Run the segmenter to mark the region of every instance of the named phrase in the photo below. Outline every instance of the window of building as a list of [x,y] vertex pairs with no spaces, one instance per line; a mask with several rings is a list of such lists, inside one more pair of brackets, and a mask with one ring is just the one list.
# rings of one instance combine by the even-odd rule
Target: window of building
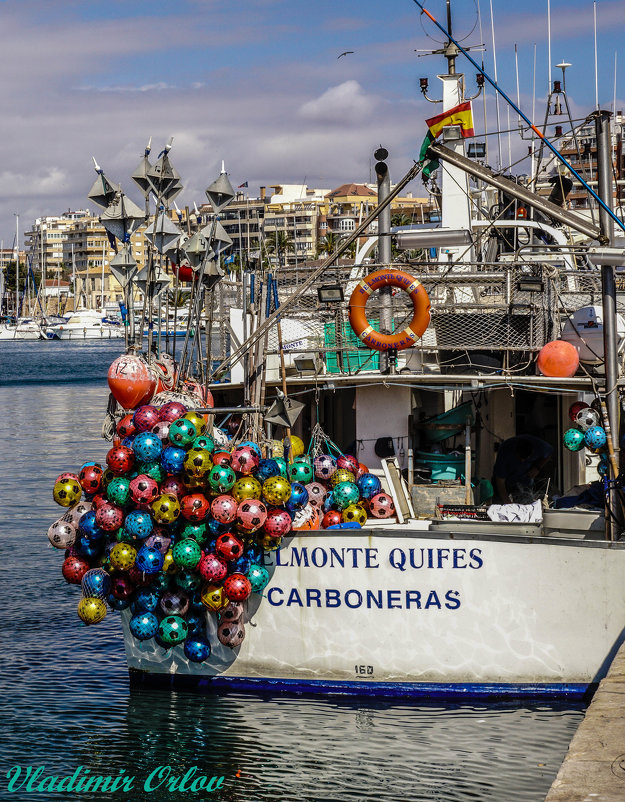
[[349,219],[340,219],[339,231],[343,232],[353,231],[355,228],[355,220],[347,218]]

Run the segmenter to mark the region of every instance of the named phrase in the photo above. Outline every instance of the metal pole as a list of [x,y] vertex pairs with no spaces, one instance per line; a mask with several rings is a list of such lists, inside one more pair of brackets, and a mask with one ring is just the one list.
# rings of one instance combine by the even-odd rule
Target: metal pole
[[[614,265],[601,264],[605,368],[606,400],[608,436],[611,440],[610,454],[614,479],[618,473],[619,452],[619,411],[617,383],[618,379],[617,337],[616,326],[616,290]],[[612,149],[610,127],[611,112],[600,110],[594,114],[597,150],[598,193],[603,203],[611,209],[613,202],[612,171]],[[601,233],[612,246],[614,242],[614,225],[611,215],[601,206],[599,210],[599,220]],[[611,512],[616,513],[616,492],[611,488],[609,499]],[[610,539],[615,539],[613,519],[610,519]]]
[[[391,220],[390,204],[383,208],[378,217],[378,256],[380,264],[391,265],[391,242],[390,238]],[[381,304],[380,315],[380,333],[391,334],[393,329],[392,302],[392,287],[383,287],[380,291]],[[390,174],[385,160],[378,160],[375,165],[378,193],[378,206],[390,195]],[[385,373],[396,373],[396,354],[385,352],[380,352],[380,372]],[[380,155],[381,148],[375,155]]]
[[[247,273],[241,264],[242,280],[242,330],[243,342],[247,341],[248,335],[248,278]],[[249,406],[250,399],[249,394],[249,377],[250,372],[249,355],[249,350],[245,352],[243,360],[243,375],[244,401],[245,405]]]
[[[16,326],[19,321],[20,304],[19,303],[19,214],[15,212],[16,222],[15,249],[16,275],[15,282],[15,320]],[[40,237],[41,235],[41,223],[40,225]]]

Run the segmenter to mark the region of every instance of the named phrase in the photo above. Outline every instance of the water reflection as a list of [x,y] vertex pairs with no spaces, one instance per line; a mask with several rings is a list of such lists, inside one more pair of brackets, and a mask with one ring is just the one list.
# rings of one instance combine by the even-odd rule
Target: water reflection
[[[377,704],[284,698],[271,700],[242,696],[197,697],[189,693],[132,692],[127,699],[121,727],[113,733],[106,728],[90,734],[83,744],[78,760],[95,774],[117,775],[121,768],[135,776],[137,787],[159,766],[171,766],[171,776],[180,776],[197,766],[197,775],[224,776],[224,790],[214,798],[235,802],[305,800],[335,800],[341,802],[368,800],[445,800],[449,802],[474,799],[536,800],[546,791],[559,765],[560,753],[552,744],[568,737],[574,727],[571,712],[548,706],[528,708],[417,707],[413,705]],[[164,787],[151,792],[148,798],[162,801],[173,798]]]

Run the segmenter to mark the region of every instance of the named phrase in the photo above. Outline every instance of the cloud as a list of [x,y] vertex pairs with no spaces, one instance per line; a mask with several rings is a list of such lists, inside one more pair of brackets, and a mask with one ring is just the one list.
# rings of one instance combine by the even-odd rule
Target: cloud
[[298,111],[299,116],[310,121],[343,124],[356,124],[362,122],[373,113],[378,103],[376,98],[365,93],[361,85],[355,80],[348,80],[323,92],[320,96],[301,105]]
[[0,185],[3,189],[3,194],[7,195],[14,199],[33,198],[44,196],[55,196],[58,192],[59,187],[67,182],[68,176],[66,172],[56,167],[42,168],[38,167],[31,171],[17,172],[9,170],[0,171]]
[[327,30],[336,31],[347,31],[360,30],[369,26],[371,23],[362,17],[333,17],[324,22],[324,26]]
[[158,82],[141,85],[124,85],[80,86],[76,88],[80,91],[87,92],[107,92],[111,93],[128,92],[160,92],[166,90],[174,90],[177,88],[175,85],[164,82]]

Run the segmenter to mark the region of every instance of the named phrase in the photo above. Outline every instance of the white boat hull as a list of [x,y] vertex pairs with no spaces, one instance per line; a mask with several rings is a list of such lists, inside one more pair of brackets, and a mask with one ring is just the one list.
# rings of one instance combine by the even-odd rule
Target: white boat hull
[[186,660],[182,647],[166,650],[154,641],[138,642],[128,632],[129,611],[123,613],[125,644],[132,681],[190,685],[210,689],[272,689],[326,693],[386,694],[420,696],[582,695],[602,678],[625,627],[625,544],[541,538],[442,534],[398,528],[353,534],[342,531],[300,534],[286,540],[282,549],[266,556],[272,578],[261,598],[255,593],[248,603],[245,640],[235,652],[217,642],[215,615],[207,613],[209,638],[214,649],[209,660],[199,665]]
[[36,340],[45,338],[43,333],[40,327],[20,327],[4,327],[0,328],[0,341],[5,340],[17,340],[21,341],[26,340]]
[[88,327],[75,328],[59,327],[55,329],[55,337],[62,340],[106,339],[116,339],[124,337],[124,329],[121,327],[96,327],[92,328]]

